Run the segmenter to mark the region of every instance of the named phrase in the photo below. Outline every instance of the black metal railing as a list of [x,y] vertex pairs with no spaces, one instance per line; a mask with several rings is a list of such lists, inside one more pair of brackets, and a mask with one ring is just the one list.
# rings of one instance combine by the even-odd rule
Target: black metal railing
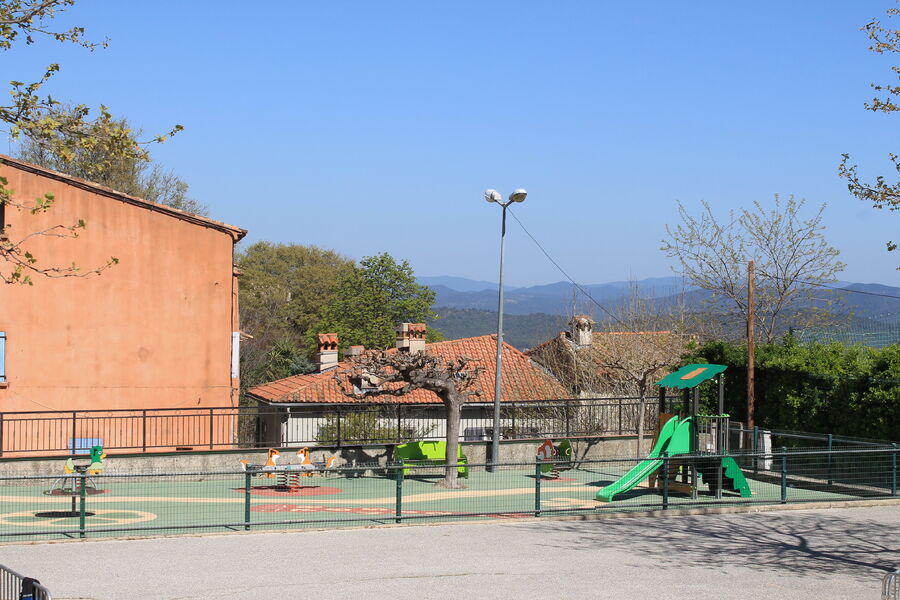
[[[137,409],[77,411],[0,412],[0,457],[76,454],[87,454],[92,446],[99,445],[106,451],[137,453],[149,452],[219,450],[306,445],[333,446],[392,444],[413,440],[446,439],[446,423],[444,406],[396,404],[328,405]],[[604,398],[517,402],[505,402],[501,409],[501,437],[506,440],[637,434],[640,401],[635,398]],[[493,434],[493,407],[486,404],[468,404],[461,411],[460,436],[463,441],[489,440]],[[657,410],[654,399],[644,402],[644,430],[649,436],[656,426]]]
[[36,579],[24,576],[3,565],[0,565],[0,599],[22,599],[26,598],[29,600],[53,600],[49,590]]

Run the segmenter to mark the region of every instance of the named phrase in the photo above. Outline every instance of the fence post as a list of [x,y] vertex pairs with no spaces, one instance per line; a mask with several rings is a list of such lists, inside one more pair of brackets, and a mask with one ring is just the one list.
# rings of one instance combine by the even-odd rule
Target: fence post
[[667,511],[669,502],[669,469],[668,452],[663,452],[662,457],[663,464],[662,465],[662,482],[663,486],[662,501],[662,509]]
[[212,450],[214,446],[213,442],[214,436],[214,415],[213,408],[209,408],[209,449]]
[[336,437],[337,437],[336,441],[336,445],[339,449],[341,446],[342,437],[341,434],[341,413],[340,408],[336,408]]
[[3,454],[3,433],[4,425],[3,418],[4,414],[0,411],[0,456],[4,455]]
[[147,411],[142,409],[142,452],[146,454],[147,446]]
[[754,455],[753,464],[753,470],[754,474],[758,474],[759,457],[757,456],[758,452],[758,436],[759,430],[758,426],[754,426],[753,430],[751,443],[752,445],[752,454]]
[[79,537],[84,538],[86,534],[85,519],[86,521],[86,489],[85,487],[87,475],[86,471],[82,471],[78,474],[78,478],[76,481],[80,480],[79,499]]
[[623,411],[622,398],[618,398],[618,435],[623,435],[623,417],[622,413]]
[[251,524],[251,471],[248,469],[245,473],[245,481],[244,490],[245,494],[244,511],[244,526],[245,530],[250,530]]
[[832,458],[833,438],[833,434],[829,433],[827,436],[827,485],[833,485],[832,474]]
[[891,495],[897,497],[897,460],[898,446],[896,442],[892,444],[893,449],[892,454],[892,467],[891,490]]
[[70,454],[75,454],[76,439],[76,435],[77,413],[73,411],[72,413],[71,436],[71,443],[69,448],[67,449]]
[[397,443],[402,443],[402,417],[401,413],[403,406],[402,404],[397,404],[397,435],[396,439]]
[[402,523],[402,492],[404,476],[403,462],[398,460],[398,467],[395,473],[396,488],[395,497],[395,523]]
[[516,404],[517,403],[513,402],[511,408],[511,421],[512,439],[517,439],[516,426]]
[[566,436],[567,438],[571,437],[570,432],[571,428],[570,423],[570,405],[568,401],[565,401],[564,407],[565,419],[565,424]]
[[541,463],[540,458],[536,456],[535,461],[535,480],[534,513],[535,518],[541,516],[541,481],[542,477],[541,468]]
[[782,454],[781,469],[781,503],[784,504],[787,502],[787,461],[786,448],[782,446],[781,450]]

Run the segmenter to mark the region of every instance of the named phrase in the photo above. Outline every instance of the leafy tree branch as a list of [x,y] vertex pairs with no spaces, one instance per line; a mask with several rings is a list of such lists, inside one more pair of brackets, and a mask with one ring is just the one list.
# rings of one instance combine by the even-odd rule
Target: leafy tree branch
[[[859,176],[856,164],[850,164],[850,154],[844,153],[838,169],[839,176],[846,180],[849,192],[857,199],[872,203],[873,207],[893,211],[900,210],[900,180],[892,182],[879,174],[873,181],[866,181]],[[879,20],[874,19],[861,28],[871,42],[869,50],[877,54],[893,54],[900,53],[900,31],[883,26]],[[871,83],[871,87],[877,92],[885,94],[881,97],[874,97],[871,102],[864,103],[865,110],[889,114],[900,110],[900,85]],[[895,170],[900,174],[900,159],[897,154],[889,153],[889,159]],[[894,7],[887,9],[886,13],[889,18],[900,15],[900,9]],[[898,244],[889,240],[886,245],[888,251],[897,250]],[[900,79],[900,67],[895,65],[890,69]]]
[[[44,91],[45,85],[61,68],[55,63],[47,66],[42,75],[30,83],[19,80],[10,81],[9,100],[0,104],[0,129],[14,140],[24,140],[69,164],[81,155],[92,154],[93,168],[102,171],[123,160],[148,161],[149,157],[146,147],[149,143],[162,142],[183,128],[178,124],[167,132],[144,141],[139,140],[124,120],[114,118],[106,106],[101,105],[94,116],[85,104],[66,105]],[[53,18],[74,5],[76,0],[0,0],[0,51],[11,49],[17,42],[32,45],[41,37],[78,45],[91,51],[108,46],[108,40],[97,43],[85,39],[83,27],[77,26],[66,29],[52,28]],[[32,283],[31,275],[38,274],[54,277],[84,276],[102,271],[116,262],[112,257],[105,265],[85,271],[76,265],[40,267],[36,259],[24,246],[25,242],[36,235],[75,237],[85,223],[64,224],[29,233],[25,238],[11,239],[8,219],[4,218],[0,254],[0,278],[7,283]],[[14,211],[23,215],[45,212],[53,205],[53,197],[46,196],[33,202],[16,199],[6,179],[0,179],[0,215]]]

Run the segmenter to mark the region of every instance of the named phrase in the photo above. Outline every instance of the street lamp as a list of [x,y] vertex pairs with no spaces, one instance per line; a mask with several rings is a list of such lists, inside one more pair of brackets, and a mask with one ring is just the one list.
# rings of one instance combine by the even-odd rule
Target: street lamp
[[504,253],[506,226],[506,208],[514,202],[523,202],[527,194],[525,189],[516,189],[509,197],[508,201],[504,203],[501,195],[497,190],[489,189],[484,194],[485,200],[490,203],[498,203],[502,208],[502,217],[500,247],[500,259],[498,309],[497,344],[495,383],[493,414],[493,430],[492,435],[491,458],[488,465],[488,471],[494,472],[499,464],[500,446],[500,407],[502,364],[503,325],[503,310],[504,300],[503,277]]

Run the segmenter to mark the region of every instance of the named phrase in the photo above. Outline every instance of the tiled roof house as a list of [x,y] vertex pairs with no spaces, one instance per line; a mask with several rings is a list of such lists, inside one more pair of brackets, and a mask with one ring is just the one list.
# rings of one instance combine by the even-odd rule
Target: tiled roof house
[[[337,362],[336,341],[323,334],[319,336],[319,373],[293,376],[254,387],[247,391],[247,395],[259,402],[265,413],[272,415],[262,435],[271,442],[311,441],[303,438],[314,438],[314,434],[309,431],[310,423],[291,422],[300,419],[319,418],[330,410],[340,407],[348,409],[379,405],[413,405],[434,408],[430,412],[438,415],[442,414],[442,402],[434,393],[421,388],[404,395],[379,394],[376,389],[357,396],[345,394],[334,375],[350,365],[346,362]],[[492,405],[494,401],[496,346],[496,334],[425,344],[423,325],[419,345],[413,339],[409,352],[423,349],[432,354],[445,358],[467,357],[483,369],[470,388],[481,393],[469,398],[469,406],[463,409],[463,417],[475,418],[474,413]],[[553,375],[516,348],[504,343],[501,389],[501,402],[522,402],[566,398],[566,390]],[[277,425],[280,420],[281,439],[271,430]],[[361,347],[351,347],[349,353],[361,352]],[[394,352],[405,351],[402,347],[390,351]],[[297,426],[308,427],[300,431]]]
[[587,316],[577,315],[570,322],[571,329],[527,351],[529,357],[552,372],[571,394],[586,397],[637,395],[635,384],[613,369],[608,368],[611,354],[628,356],[632,359],[643,354],[651,353],[672,358],[674,368],[685,347],[686,337],[671,331],[637,331],[593,332],[593,321]]
[[[334,377],[338,370],[349,367],[347,362],[341,362],[321,373],[294,376],[261,385],[248,390],[248,395],[260,401],[275,405],[312,404],[373,404],[386,403],[425,404],[440,404],[441,400],[432,392],[420,389],[403,396],[369,393],[363,398],[350,397],[342,391]],[[553,399],[566,397],[566,392],[555,378],[516,348],[504,343],[501,389],[501,401],[524,401]],[[496,344],[496,334],[476,337],[426,344],[426,352],[448,359],[464,356],[474,359],[474,363],[484,369],[475,381],[474,388],[481,394],[470,401],[480,403],[494,403]]]

